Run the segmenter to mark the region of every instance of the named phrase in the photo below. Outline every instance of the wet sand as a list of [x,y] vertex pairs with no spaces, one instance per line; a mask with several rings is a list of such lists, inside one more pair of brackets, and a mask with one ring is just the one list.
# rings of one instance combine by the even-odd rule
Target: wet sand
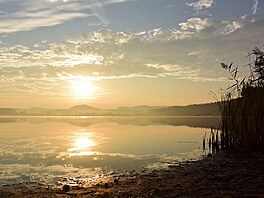
[[87,197],[120,197],[124,198],[129,197],[264,197],[264,154],[257,153],[244,155],[238,154],[231,154],[227,158],[224,153],[220,153],[211,157],[207,157],[202,160],[194,162],[187,162],[183,164],[171,164],[168,169],[159,170],[144,174],[139,174],[133,171],[129,175],[125,174],[113,174],[88,181],[81,181],[72,185],[63,185],[63,182],[56,185],[52,185],[36,183],[25,183],[13,185],[8,185],[0,187],[0,198],[11,197]]

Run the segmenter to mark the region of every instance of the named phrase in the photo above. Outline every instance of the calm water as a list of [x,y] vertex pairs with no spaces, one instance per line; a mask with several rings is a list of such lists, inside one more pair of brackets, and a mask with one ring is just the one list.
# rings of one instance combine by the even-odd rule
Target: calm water
[[12,183],[29,181],[54,182],[66,177],[87,178],[106,173],[111,171],[120,172],[128,171],[133,169],[139,171],[144,167],[148,169],[163,167],[167,162],[180,161],[199,158],[203,155],[202,146],[202,138],[204,134],[209,132],[208,127],[218,125],[216,118],[202,117],[193,118],[189,117],[82,117],[0,117],[0,184]]

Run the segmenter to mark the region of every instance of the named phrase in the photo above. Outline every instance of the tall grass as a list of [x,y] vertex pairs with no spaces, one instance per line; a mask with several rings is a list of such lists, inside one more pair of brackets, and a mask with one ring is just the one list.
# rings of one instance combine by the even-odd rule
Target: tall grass
[[229,65],[222,63],[221,66],[229,72],[232,80],[234,80],[234,84],[222,93],[220,104],[220,109],[222,118],[221,127],[222,132],[221,135],[221,149],[247,151],[264,151],[264,52],[258,48],[255,48],[249,55],[250,60],[254,57],[254,62],[249,62],[250,75],[241,80],[237,79],[238,67],[234,68],[233,63]]

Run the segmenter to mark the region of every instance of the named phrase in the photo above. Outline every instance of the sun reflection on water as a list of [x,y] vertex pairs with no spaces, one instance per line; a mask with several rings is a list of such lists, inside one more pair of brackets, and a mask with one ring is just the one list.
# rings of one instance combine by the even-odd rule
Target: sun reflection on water
[[92,133],[86,133],[88,134],[84,134],[78,135],[73,138],[72,145],[73,147],[68,149],[69,153],[70,152],[69,156],[80,156],[93,155],[94,153],[91,148],[97,145],[96,141],[92,139]]
[[80,150],[85,149],[87,148],[88,149],[93,146],[95,146],[95,140],[94,142],[91,138],[87,137],[80,137],[76,139],[74,145],[76,146],[74,147]]

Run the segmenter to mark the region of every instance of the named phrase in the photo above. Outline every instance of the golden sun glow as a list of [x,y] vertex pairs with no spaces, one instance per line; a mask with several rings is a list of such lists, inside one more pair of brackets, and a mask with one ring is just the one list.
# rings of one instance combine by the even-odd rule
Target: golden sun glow
[[77,99],[90,99],[94,98],[95,90],[96,92],[96,87],[91,81],[83,79],[79,79],[71,82],[72,86],[73,94],[74,92],[74,97]]
[[74,144],[75,148],[80,150],[85,149],[87,149],[91,147],[96,145],[94,141],[88,137],[80,137],[76,139]]

